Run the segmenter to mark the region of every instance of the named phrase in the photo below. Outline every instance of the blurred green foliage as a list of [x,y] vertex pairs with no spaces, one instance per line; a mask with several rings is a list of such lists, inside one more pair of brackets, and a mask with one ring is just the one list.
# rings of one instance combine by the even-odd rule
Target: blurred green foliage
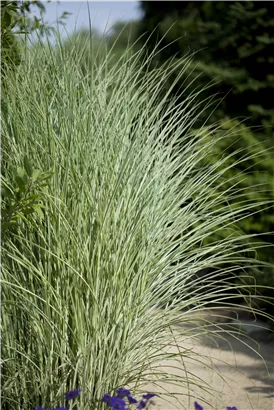
[[[224,118],[220,123],[217,133],[223,136],[213,147],[213,155],[206,158],[206,163],[213,166],[224,157],[227,158],[224,164],[221,189],[226,190],[230,189],[233,184],[236,191],[240,192],[244,201],[254,203],[254,208],[249,217],[237,223],[242,230],[251,234],[261,234],[265,232],[270,232],[274,226],[274,215],[273,211],[274,197],[274,180],[270,177],[274,175],[274,163],[268,150],[266,150],[262,141],[259,141],[249,127],[237,120],[233,120]],[[271,235],[267,235],[267,239],[271,241]],[[211,134],[208,138],[215,138]]]
[[26,223],[30,223],[30,215],[34,214],[41,219],[44,217],[42,209],[44,208],[43,202],[43,198],[45,194],[45,189],[47,189],[49,180],[52,176],[52,171],[47,171],[45,172],[37,169],[33,170],[30,162],[26,156],[24,158],[24,167],[18,167],[14,173],[13,178],[13,184],[7,183],[4,178],[2,179],[1,190],[1,195],[2,199],[1,204],[1,235],[3,239],[6,234],[14,231],[18,226],[20,219]]
[[211,120],[221,119],[226,115],[232,118],[241,116],[248,117],[247,126],[265,126],[260,136],[269,146],[273,146],[274,111],[273,107],[274,69],[274,57],[273,53],[274,39],[274,2],[257,2],[251,1],[241,2],[183,1],[157,2],[141,1],[141,5],[144,15],[140,25],[139,34],[147,33],[149,36],[148,47],[154,48],[156,42],[160,40],[158,59],[163,62],[170,58],[180,58],[189,53],[195,53],[191,64],[187,72],[187,83],[190,84],[196,77],[193,87],[213,82],[213,86],[202,95],[218,93],[222,100]]
[[[139,48],[134,46],[140,25],[140,21],[132,21],[127,23],[121,22],[116,22],[111,29],[102,35],[93,29],[91,30],[82,29],[65,40],[62,45],[62,55],[73,53],[78,60],[80,54],[81,56],[83,76],[87,74],[87,66],[89,70],[94,70],[97,64],[97,73],[101,70],[103,66],[109,71],[119,61],[125,61],[125,54],[129,58]],[[106,66],[106,56],[108,56],[107,67]]]
[[[252,203],[252,209],[242,212],[242,219],[231,225],[231,230],[222,230],[208,238],[204,238],[206,242],[221,240],[225,236],[246,233],[250,235],[249,241],[254,248],[253,256],[266,263],[264,269],[249,271],[253,278],[251,284],[255,280],[258,286],[274,285],[274,250],[273,245],[274,209],[274,163],[263,142],[258,140],[249,127],[237,120],[225,119],[220,122],[217,133],[223,137],[213,147],[212,155],[205,157],[202,163],[203,167],[215,167],[217,172],[222,172],[221,178],[216,182],[216,186],[211,188],[216,189],[215,196],[225,191],[229,192],[229,204],[223,202],[217,206],[236,208],[240,206],[243,208]],[[216,163],[221,163],[222,158],[226,158],[224,165],[216,168]],[[267,291],[274,298],[273,290],[264,289],[264,295]],[[215,134],[208,133],[208,139],[215,139]]]
[[136,21],[131,21],[126,23],[122,22],[116,22],[113,26],[109,35],[107,41],[109,48],[113,48],[116,53],[120,51],[120,54],[124,53],[127,48],[132,46],[132,44],[136,41],[140,27],[140,23],[137,19]]

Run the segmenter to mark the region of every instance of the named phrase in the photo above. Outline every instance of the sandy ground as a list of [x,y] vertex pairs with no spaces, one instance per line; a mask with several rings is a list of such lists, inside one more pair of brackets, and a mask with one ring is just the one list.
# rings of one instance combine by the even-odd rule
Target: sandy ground
[[[180,385],[175,387],[165,382],[156,387],[151,385],[146,387],[148,392],[167,392],[172,394],[168,402],[157,396],[150,410],[166,410],[181,409],[194,410],[194,400],[203,405],[204,409],[225,410],[227,406],[236,406],[238,410],[274,410],[274,340],[267,331],[258,331],[249,334],[254,340],[245,337],[241,337],[242,342],[223,333],[223,338],[203,336],[198,340],[194,340],[191,336],[187,339],[180,337],[175,338],[181,350],[188,349],[188,356],[192,356],[193,360],[186,358],[183,363],[173,362],[162,362],[160,366],[176,374],[186,375],[184,368],[188,370],[189,382],[197,383],[197,377],[207,384],[206,391],[192,383],[193,396],[189,398],[187,387]],[[209,360],[203,359],[203,363],[195,360],[197,354],[210,358]],[[178,347],[174,346],[168,350],[174,352],[178,351]],[[174,398],[175,393],[180,400],[180,405]],[[211,394],[210,389],[216,390],[218,394]],[[249,348],[245,343],[250,344]],[[171,366],[175,365],[176,369]],[[201,398],[205,399],[204,403]]]

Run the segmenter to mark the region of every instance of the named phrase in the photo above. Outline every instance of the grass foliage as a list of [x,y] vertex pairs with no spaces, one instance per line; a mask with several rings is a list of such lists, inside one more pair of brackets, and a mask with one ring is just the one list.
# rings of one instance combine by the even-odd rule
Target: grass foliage
[[[88,38],[81,49],[73,39],[70,47],[42,45],[25,50],[23,61],[15,73],[8,74],[2,94],[2,172],[4,185],[12,184],[15,169],[23,166],[25,155],[35,169],[53,173],[42,199],[43,215],[31,213],[28,221],[18,220],[17,226],[5,236],[2,245],[2,409],[31,409],[36,404],[60,405],[59,397],[67,390],[80,387],[83,391],[79,409],[101,409],[104,405],[99,401],[105,392],[112,392],[119,387],[131,385],[133,393],[146,390],[146,384],[166,380],[188,386],[207,382],[168,374],[159,368],[160,361],[192,354],[186,352],[168,353],[166,348],[173,340],[171,326],[182,321],[193,321],[192,312],[204,309],[211,303],[223,307],[242,300],[242,293],[248,299],[259,298],[259,293],[245,281],[252,269],[258,271],[261,267],[246,236],[235,229],[235,222],[253,210],[252,201],[243,204],[237,186],[224,191],[220,190],[226,157],[219,159],[217,164],[202,166],[216,144],[214,129],[191,131],[191,127],[204,107],[196,102],[194,92],[179,106],[167,91],[159,105],[157,96],[164,91],[167,78],[180,67],[180,76],[190,62],[189,57],[150,72],[147,68],[153,56],[143,59],[141,51],[135,54],[129,49],[116,63],[102,45],[95,53]],[[211,233],[226,232],[218,241],[206,241]],[[197,274],[207,268],[215,268],[204,275]],[[224,131],[218,138],[230,138]],[[228,161],[228,167],[235,166]],[[229,205],[233,197],[233,207]]]

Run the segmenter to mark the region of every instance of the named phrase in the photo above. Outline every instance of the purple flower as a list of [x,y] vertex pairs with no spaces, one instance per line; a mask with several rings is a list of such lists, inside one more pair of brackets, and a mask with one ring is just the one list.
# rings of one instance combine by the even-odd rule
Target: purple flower
[[196,402],[194,402],[195,408],[195,410],[203,410],[203,407]]
[[134,398],[132,397],[129,390],[124,388],[120,388],[118,389],[117,390],[117,397],[124,399],[122,398],[126,397],[127,398],[129,403],[132,404],[136,404],[139,402]]
[[142,396],[145,400],[147,400],[152,399],[150,398],[157,396],[155,394],[149,393]]
[[[78,397],[78,396],[82,390],[80,389],[77,389],[70,391],[66,393],[65,392],[65,397],[67,401],[68,401],[77,397]],[[61,410],[60,408],[59,410]]]
[[111,396],[108,394],[104,394],[104,397],[103,395],[102,401],[107,404],[109,404],[112,397],[113,396]]
[[147,403],[147,401],[141,400],[138,405],[136,409],[140,410],[145,408]]
[[127,397],[130,404],[136,404],[138,401],[136,399],[129,395],[128,397]]
[[35,407],[35,410],[49,410],[47,409],[42,407],[38,405],[38,406]]
[[236,410],[238,409],[234,406],[232,407],[227,407],[226,410]]
[[123,399],[125,397],[129,397],[130,395],[130,391],[127,389],[122,388],[118,388],[117,391],[117,396]]
[[114,410],[126,410],[126,404],[124,400],[119,397],[111,397],[109,402],[108,405]]
[[149,393],[142,396],[143,398],[144,399],[138,402],[134,397],[132,397],[129,390],[124,388],[118,388],[117,391],[117,396],[110,396],[109,394],[105,394],[101,400],[114,410],[126,410],[126,402],[122,399],[127,398],[129,404],[138,404],[135,410],[140,410],[145,408],[147,404],[148,400],[155,396],[155,394]]

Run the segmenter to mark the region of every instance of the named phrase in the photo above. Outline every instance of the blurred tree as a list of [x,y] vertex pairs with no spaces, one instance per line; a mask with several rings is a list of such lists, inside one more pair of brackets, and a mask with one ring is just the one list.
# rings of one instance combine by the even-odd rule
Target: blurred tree
[[140,23],[137,19],[136,21],[124,22],[116,22],[113,26],[107,38],[110,46],[115,46],[115,48],[118,48],[124,51],[128,46],[129,46],[135,41],[139,31]]
[[266,141],[268,145],[273,145],[274,108],[273,110],[274,66],[273,46],[274,42],[274,2],[255,1],[237,2],[205,1],[201,2],[189,1],[180,2],[176,1],[161,2],[141,1],[141,6],[144,14],[139,34],[147,33],[151,36],[147,44],[153,49],[156,42],[161,39],[159,61],[163,62],[170,58],[175,56],[179,58],[190,52],[196,53],[188,73],[188,83],[199,75],[199,82],[204,85],[216,79],[220,82],[207,91],[211,94],[218,93],[225,97],[214,114],[212,120],[223,118],[223,113],[231,117],[240,116],[249,117],[247,124],[266,127],[261,135]]
[[[219,127],[215,134],[208,134],[209,139],[216,138],[216,134],[219,134],[218,143],[213,145],[212,155],[205,157],[201,166],[211,166],[216,167],[217,162],[221,163],[223,158],[227,158],[224,164],[215,170],[222,172],[221,181],[217,181],[218,186],[218,190],[228,190],[240,193],[244,204],[248,202],[254,203],[254,209],[246,214],[247,218],[240,220],[237,224],[242,231],[261,236],[261,239],[269,242],[273,242],[273,236],[270,232],[274,228],[274,215],[273,211],[274,199],[274,179],[270,178],[274,175],[274,163],[269,153],[265,148],[263,142],[259,141],[254,133],[245,124],[235,120],[225,118],[219,123]],[[229,206],[234,206],[233,194]],[[269,254],[274,263],[273,254]],[[238,194],[235,197],[238,203]]]

